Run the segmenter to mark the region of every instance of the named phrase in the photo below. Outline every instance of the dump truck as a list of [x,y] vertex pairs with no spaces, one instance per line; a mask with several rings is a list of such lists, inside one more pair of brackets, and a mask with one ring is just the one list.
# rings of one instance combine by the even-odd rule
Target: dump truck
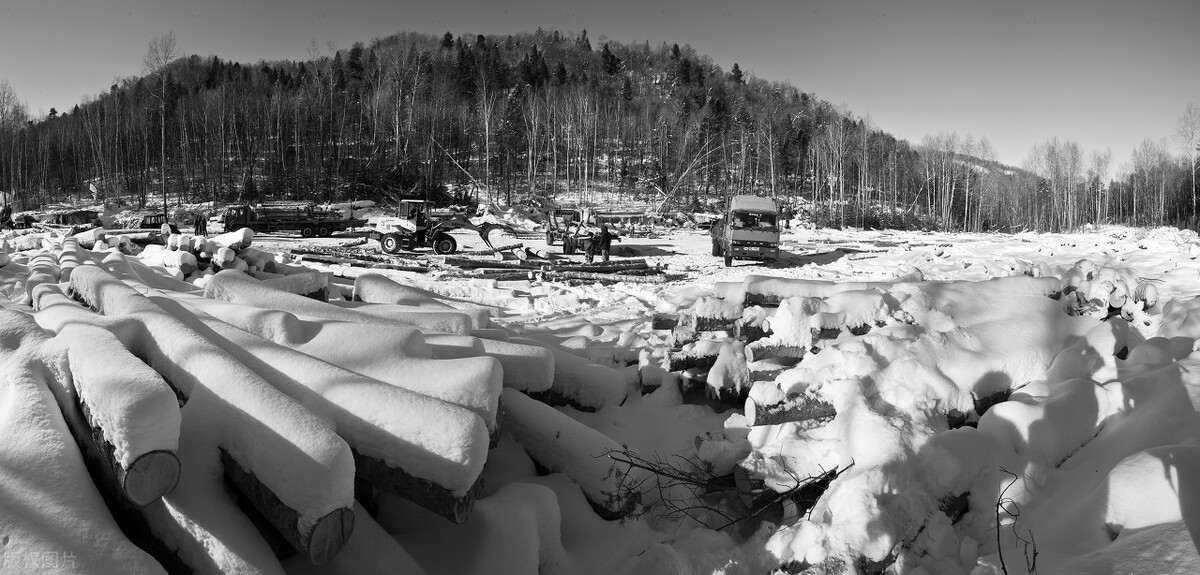
[[343,217],[340,212],[329,211],[318,208],[313,202],[274,202],[254,205],[246,204],[236,204],[227,206],[220,216],[220,221],[223,231],[228,232],[243,228],[249,228],[257,232],[298,231],[302,237],[327,237],[333,233],[365,225],[365,220]]
[[778,208],[772,199],[749,195],[739,195],[731,198],[723,216],[713,224],[710,232],[712,236],[712,252],[714,256],[724,256],[724,266],[731,266],[734,259],[774,262],[779,256]]

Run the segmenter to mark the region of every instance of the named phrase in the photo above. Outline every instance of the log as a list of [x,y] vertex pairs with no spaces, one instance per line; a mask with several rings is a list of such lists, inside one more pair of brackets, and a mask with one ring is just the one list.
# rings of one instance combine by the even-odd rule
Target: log
[[483,479],[482,474],[464,496],[457,496],[437,484],[409,474],[402,469],[390,466],[378,459],[362,455],[356,450],[352,450],[356,468],[356,482],[360,479],[375,488],[392,492],[425,508],[457,524],[463,524],[469,519],[476,499],[481,492]]
[[[420,498],[425,491],[438,490],[449,493],[466,491],[481,473],[487,454],[488,428],[495,422],[500,390],[499,381],[490,389],[480,382],[478,394],[483,398],[484,408],[477,411],[417,393],[354,373],[240,330],[207,315],[196,316],[177,303],[163,298],[154,298],[157,303],[270,383],[331,424],[353,450],[363,451],[393,463],[392,468],[410,477],[405,468],[413,470],[428,487],[412,496]],[[409,493],[398,491],[397,496],[412,499]],[[399,481],[398,486],[412,482]]]
[[241,466],[224,448],[220,448],[220,458],[226,481],[242,494],[281,536],[313,565],[318,566],[325,564],[339,552],[349,539],[354,526],[354,515],[351,507],[336,509],[321,517],[307,530],[301,524],[301,517],[296,511],[279,500],[273,491],[261,483],[255,475]]
[[713,367],[717,360],[720,351],[709,354],[695,354],[684,352],[673,352],[669,354],[665,362],[664,369],[670,372],[675,372],[698,368],[707,370]]
[[747,292],[744,297],[743,306],[748,307],[754,305],[765,307],[778,307],[782,301],[787,297],[771,294],[763,294]]
[[[73,272],[70,285],[74,294],[103,314],[116,317],[131,316],[131,328],[116,333],[127,348],[187,394],[197,386],[204,386],[206,399],[193,413],[222,409],[218,405],[237,406],[217,412],[221,414],[221,426],[214,431],[216,444],[254,481],[241,477],[242,488],[258,492],[247,494],[259,507],[271,502],[289,508],[284,512],[263,514],[283,535],[292,537],[310,559],[321,560],[340,547],[336,537],[313,536],[307,526],[329,527],[329,519],[350,510],[340,506],[353,499],[353,460],[349,447],[321,418],[282,393],[245,366],[129,286],[97,266],[82,266]],[[279,453],[295,453],[293,457],[281,458]],[[297,525],[305,526],[304,531],[297,531]]]
[[609,262],[597,264],[556,265],[548,268],[553,271],[560,271],[564,272],[568,271],[600,273],[609,273],[639,270],[649,270],[654,269],[643,261],[634,262]]
[[581,280],[603,282],[620,282],[654,284],[665,283],[679,277],[666,274],[644,276],[615,273],[605,273],[549,270],[542,273],[544,278],[551,280]]
[[745,346],[744,351],[747,362],[760,361],[766,359],[779,359],[783,358],[796,359],[803,358],[805,354],[809,352],[806,348],[795,346],[774,344],[768,339],[764,339]]
[[497,247],[491,247],[487,249],[464,251],[459,251],[458,254],[462,256],[479,255],[491,255],[503,251],[517,250],[524,248],[524,243],[516,243]]
[[[395,271],[404,271],[420,273],[427,273],[429,269],[423,266],[416,266],[377,262],[370,261],[353,258],[313,254],[311,255],[301,255],[302,261],[339,265],[344,265],[369,269],[383,269]],[[295,253],[296,249],[291,251]]]
[[637,509],[641,502],[642,490],[650,486],[651,474],[643,469],[633,467],[615,460],[610,456],[625,450],[620,443],[551,407],[536,401],[513,389],[507,389],[502,393],[507,413],[507,429],[541,469],[564,473],[576,481],[587,499],[599,516],[609,521],[624,518]]
[[746,399],[745,406],[745,415],[748,422],[751,426],[775,425],[788,422],[796,422],[832,419],[836,415],[836,411],[832,405],[820,399],[806,395],[790,397],[779,403],[760,405],[751,397]]
[[[36,337],[48,351],[61,359],[62,363],[55,368],[70,372],[72,381],[58,381],[50,387],[81,449],[94,451],[104,463],[103,467],[122,497],[139,506],[154,502],[174,488],[180,476],[180,464],[176,454],[181,417],[176,395],[160,377],[123,347],[109,331],[86,323],[71,323],[65,326],[57,326],[58,336],[50,340],[43,332]],[[89,400],[101,401],[104,408],[98,414]],[[82,315],[100,317],[74,305]],[[79,421],[71,417],[74,411],[79,411]],[[124,368],[120,373],[113,369],[118,365]],[[114,445],[114,438],[121,447],[121,452]],[[41,293],[55,288],[42,288]]]
[[748,343],[752,343],[767,337],[772,333],[760,325],[756,325],[740,322],[735,326],[734,335],[735,339]]
[[478,260],[465,257],[453,256],[442,256],[439,261],[446,266],[457,267],[462,269],[489,268],[517,270],[535,270],[539,269],[539,265],[517,261],[512,261],[500,262],[493,260]]
[[673,329],[679,321],[679,317],[673,314],[659,313],[652,314],[651,323],[651,329],[658,330],[666,330]]
[[562,264],[555,267],[572,268],[599,269],[610,267],[650,267],[645,258],[630,258],[617,261],[604,262],[582,263],[572,262],[569,260],[564,260]]

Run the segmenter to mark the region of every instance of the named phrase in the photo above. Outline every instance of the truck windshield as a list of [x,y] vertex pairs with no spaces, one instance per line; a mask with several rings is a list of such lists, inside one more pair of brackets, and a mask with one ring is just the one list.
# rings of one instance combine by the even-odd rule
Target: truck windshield
[[736,228],[749,229],[772,230],[776,229],[776,224],[777,218],[776,214],[756,212],[733,212],[733,226]]

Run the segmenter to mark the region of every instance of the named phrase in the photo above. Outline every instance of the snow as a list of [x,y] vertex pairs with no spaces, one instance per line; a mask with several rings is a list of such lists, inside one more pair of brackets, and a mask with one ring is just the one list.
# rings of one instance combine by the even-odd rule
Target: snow
[[[438,484],[459,496],[464,496],[480,474],[487,456],[488,430],[480,416],[465,408],[356,374],[245,332],[206,315],[195,315],[169,298],[151,297],[153,301],[274,386],[326,421],[360,454],[380,460],[409,474]],[[483,381],[476,385],[480,397],[473,402],[487,405],[488,413],[496,413],[499,390],[489,390]]]
[[321,419],[265,382],[257,375],[152,302],[98,267],[85,266],[72,273],[71,288],[107,316],[130,316],[142,325],[145,331],[125,345],[188,395],[199,387],[212,399],[201,404],[205,408],[185,409],[185,415],[193,411],[221,429],[218,444],[300,516],[299,532],[306,533],[316,520],[337,509],[348,507],[353,497],[353,463],[349,448]]
[[[784,232],[781,264],[724,266],[709,254],[709,235],[690,231],[622,242],[616,257],[639,255],[685,277],[665,284],[568,285],[550,282],[450,279],[435,268],[426,275],[311,265],[319,273],[337,272],[337,292],[365,301],[332,305],[284,293],[233,271],[181,280],[150,249],[134,258],[115,249],[85,254],[65,281],[95,291],[105,318],[62,300],[44,254],[65,274],[69,242],[40,237],[0,270],[0,293],[16,307],[32,293],[40,323],[58,327],[87,318],[192,396],[182,413],[178,452],[186,470],[178,488],[144,514],[184,556],[205,557],[226,572],[375,572],[388,562],[425,572],[670,573],[768,573],[785,563],[832,572],[873,561],[896,573],[989,573],[1029,571],[1024,554],[1036,547],[1038,572],[1198,572],[1200,560],[1189,526],[1200,520],[1193,505],[1200,436],[1197,340],[1200,336],[1200,242],[1192,231],[1103,227],[1080,233],[1007,235],[808,229]],[[220,355],[226,367],[155,363],[196,337],[161,325],[162,308],[129,304],[139,292],[169,299],[239,344],[256,367],[323,393],[281,411],[384,447],[388,432],[428,431],[421,445],[392,449],[396,462],[420,452],[454,455],[453,445],[478,445],[481,431],[502,431],[497,447],[450,463],[421,460],[458,486],[482,476],[484,489],[468,522],[459,526],[385,493],[375,522],[356,510],[366,529],[324,570],[290,559],[282,567],[224,490],[213,447],[245,434],[265,433],[220,410],[225,401],[254,406],[258,399],[188,375],[242,373],[231,355]],[[636,514],[614,522],[597,515],[614,491],[613,461],[592,455],[625,447],[651,460],[686,461],[722,476],[736,472],[779,492],[835,467],[841,472],[807,515],[790,504],[732,531],[712,531],[698,521],[666,514],[666,498],[694,505],[714,502],[646,484]],[[717,356],[712,370],[694,369],[714,388],[747,392],[757,405],[801,397],[828,402],[837,412],[831,419],[751,427],[737,405],[685,390],[681,376],[656,367],[669,353]],[[680,350],[672,333],[649,329],[655,312],[737,320],[769,330],[768,339],[747,345],[724,332],[700,332]],[[309,270],[273,259],[292,240],[267,234],[237,257],[265,279]],[[802,346],[804,358],[747,362],[746,350],[773,344]],[[405,326],[400,314],[461,314],[466,324]],[[429,404],[477,423],[469,424],[411,407]],[[97,267],[110,269],[119,281],[90,285]],[[190,282],[202,283],[228,301],[201,298]],[[284,446],[271,462],[287,468]],[[293,470],[287,482],[316,474]],[[373,423],[356,429],[351,414]],[[266,382],[230,379],[253,388]],[[378,389],[359,398],[353,389]]]
[[5,438],[0,447],[0,484],[4,487],[0,501],[0,573],[95,573],[103,566],[120,565],[123,573],[166,573],[151,557],[131,543],[119,529],[89,477],[82,458],[48,386],[58,384],[48,380],[46,367],[37,357],[36,340],[45,337],[27,315],[16,312],[0,311],[0,322],[4,327],[0,348],[3,375],[0,379],[0,435]]
[[511,389],[506,389],[502,396],[508,416],[507,427],[517,441],[533,458],[552,471],[564,472],[576,481],[592,503],[614,513],[633,510],[626,507],[638,505],[641,498],[641,491],[649,477],[645,471],[614,460],[611,456],[623,450],[623,446],[612,439],[556,410]]

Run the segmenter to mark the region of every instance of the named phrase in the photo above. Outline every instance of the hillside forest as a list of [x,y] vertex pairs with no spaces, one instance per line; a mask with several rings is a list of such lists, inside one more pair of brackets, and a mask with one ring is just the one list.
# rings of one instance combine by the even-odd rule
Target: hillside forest
[[751,76],[735,64],[726,71],[686,45],[591,41],[586,33],[540,31],[508,36],[401,33],[339,50],[310,47],[308,60],[243,63],[183,54],[170,33],[149,42],[141,76],[125,78],[68,110],[32,117],[10,85],[0,78],[0,192],[22,207],[82,198],[144,206],[171,202],[427,198],[439,202],[452,201],[446,190],[465,190],[474,200],[533,206],[575,202],[649,205],[663,212],[705,210],[734,194],[765,194],[802,207],[821,225],[987,231],[1071,229],[1087,223],[1195,224],[1195,178],[1200,135],[1200,109],[1188,105],[1172,140],[1146,140],[1114,171],[1111,152],[1088,152],[1069,139],[1053,138],[1034,148],[1021,168],[999,164],[986,138],[942,133],[914,144],[885,133],[868,119],[791,85]]

